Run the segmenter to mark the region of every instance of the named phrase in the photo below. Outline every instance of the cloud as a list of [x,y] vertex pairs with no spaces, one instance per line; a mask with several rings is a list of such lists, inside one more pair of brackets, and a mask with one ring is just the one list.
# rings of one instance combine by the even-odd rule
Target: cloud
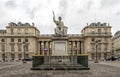
[[61,16],[64,18],[65,18],[65,16],[67,13],[69,5],[68,4],[68,0],[60,0],[59,4],[59,8],[58,8]]
[[16,4],[15,0],[10,0],[6,2],[5,5],[7,8],[12,8],[10,9],[16,8],[17,5]]
[[119,0],[101,0],[101,8],[107,8],[115,5],[119,3]]
[[119,16],[120,15],[120,11],[117,11],[116,16]]
[[30,23],[35,22],[36,27],[39,29],[42,34],[44,34],[53,33],[56,26],[53,21],[52,18],[52,10],[55,11],[56,16],[60,16],[59,15],[63,17],[63,21],[64,23],[68,28],[68,33],[75,33],[80,34],[80,32],[86,24],[87,23],[91,24],[89,23],[95,22],[95,14],[96,16],[96,22],[100,21],[102,23],[104,22],[109,23],[107,22],[111,23],[112,29],[113,29],[112,32],[114,33],[119,29],[118,27],[120,24],[119,19],[120,21],[120,17],[119,4],[120,0],[33,0],[0,0],[0,28],[5,28],[7,24],[7,23],[11,22],[15,22],[16,23],[19,21],[25,23],[23,22],[28,22]]

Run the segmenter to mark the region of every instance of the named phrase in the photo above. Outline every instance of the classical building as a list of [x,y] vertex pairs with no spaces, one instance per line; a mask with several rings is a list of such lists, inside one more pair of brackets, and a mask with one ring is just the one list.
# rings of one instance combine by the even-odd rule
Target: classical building
[[[105,59],[105,58],[110,56],[111,54],[112,41],[111,37],[112,38],[111,30],[111,26],[109,24],[103,23],[102,24],[99,22],[97,23],[91,23],[89,26],[88,23],[86,27],[84,27],[84,30],[83,28],[82,32],[84,39],[84,49],[83,49],[85,53],[88,53],[89,55],[89,59],[93,59],[92,60],[94,59],[96,54],[95,55],[96,51],[96,43],[97,45],[97,55],[98,59],[102,59],[101,60]],[[97,44],[96,42],[97,40]]]
[[113,44],[114,42],[113,48],[114,46],[114,52],[116,56],[120,56],[120,31],[117,31],[114,36],[113,39]]
[[[25,56],[26,58],[31,57],[32,57],[32,53],[33,55],[37,50],[37,39],[40,33],[38,29],[35,26],[34,28],[34,24],[30,25],[29,23],[22,24],[20,21],[18,24],[16,24],[12,22],[7,25],[9,26],[6,26],[6,30],[0,30],[0,60],[19,60],[23,58],[25,54]],[[24,54],[24,49],[23,45],[24,46],[23,42],[26,42],[25,47],[25,51],[26,51]]]
[[[103,23],[101,24],[100,22],[96,23],[92,23],[89,25],[87,24],[79,34],[67,34],[67,31],[64,31],[65,30],[67,30],[67,27],[63,26],[64,27],[63,29],[64,33],[65,34],[60,33],[59,31],[56,31],[57,36],[54,34],[40,34],[40,31],[35,27],[34,22],[31,26],[29,23],[22,24],[24,23],[19,22],[18,24],[12,22],[7,25],[6,28],[6,30],[0,30],[0,60],[2,61],[19,60],[20,60],[24,58],[32,58],[33,53],[34,54],[47,55],[63,55],[63,53],[67,55],[67,54],[72,55],[72,54],[77,55],[84,53],[82,54],[88,54],[90,60],[94,60],[95,56],[96,48],[96,40],[99,40],[97,49],[98,53],[98,59],[102,60],[103,59],[104,59],[111,54],[111,38],[112,36],[111,31],[111,27],[109,24]],[[56,40],[59,39],[59,41]],[[62,51],[64,52],[59,52]],[[55,29],[57,30],[57,28]],[[63,48],[65,49],[62,49]],[[58,52],[55,52],[56,51]]]

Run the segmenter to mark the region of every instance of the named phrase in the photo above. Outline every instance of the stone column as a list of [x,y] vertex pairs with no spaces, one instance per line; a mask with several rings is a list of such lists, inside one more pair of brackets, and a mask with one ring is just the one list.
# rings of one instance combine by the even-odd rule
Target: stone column
[[41,47],[42,55],[44,55],[44,41],[41,41]]
[[84,46],[82,40],[81,43],[81,54],[85,53],[83,51]]
[[73,54],[73,50],[72,52],[73,46],[73,41],[71,41],[71,49],[70,50],[71,54]]
[[47,56],[49,54],[49,50],[48,46],[49,48],[48,43],[48,42],[47,40],[45,46],[48,50],[47,52]]
[[69,54],[73,53],[71,52],[72,46],[72,41],[69,41],[68,48]]
[[80,49],[79,52],[80,50],[79,54],[81,54],[81,41],[79,42],[80,44]]
[[38,42],[38,44],[37,49],[38,47],[37,51],[38,49],[37,54],[40,54],[40,42]]
[[2,50],[0,53],[0,61],[2,61]]
[[48,41],[48,55],[50,55],[50,41]]
[[77,54],[79,54],[79,41],[77,41]]
[[75,41],[73,41],[73,47],[76,46],[75,43]]
[[41,48],[41,41],[39,42],[40,46],[40,52],[39,50],[41,56],[42,53]]
[[75,41],[73,41],[72,46],[72,56],[74,53],[73,49],[75,45]]

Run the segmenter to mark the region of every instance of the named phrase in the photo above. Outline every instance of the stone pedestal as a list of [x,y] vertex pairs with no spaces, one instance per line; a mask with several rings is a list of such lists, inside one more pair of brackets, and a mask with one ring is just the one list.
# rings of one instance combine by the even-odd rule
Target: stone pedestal
[[68,44],[67,39],[66,37],[54,37],[52,43],[52,56],[68,56],[68,50],[67,52],[68,47],[67,44],[68,46],[67,42]]

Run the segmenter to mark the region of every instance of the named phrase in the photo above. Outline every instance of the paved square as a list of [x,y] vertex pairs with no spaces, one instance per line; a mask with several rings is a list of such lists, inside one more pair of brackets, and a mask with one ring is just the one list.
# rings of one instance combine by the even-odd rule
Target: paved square
[[48,71],[44,70],[40,71],[36,71],[30,70],[30,69],[32,65],[32,63],[30,62],[26,62],[28,63],[24,64],[21,62],[0,62],[0,77],[119,77],[120,75],[120,62],[118,61],[113,62],[109,61],[111,62],[107,61],[109,62],[101,62],[96,64],[92,62],[89,62],[89,67],[92,69],[88,70],[54,70],[50,71],[50,70]]

